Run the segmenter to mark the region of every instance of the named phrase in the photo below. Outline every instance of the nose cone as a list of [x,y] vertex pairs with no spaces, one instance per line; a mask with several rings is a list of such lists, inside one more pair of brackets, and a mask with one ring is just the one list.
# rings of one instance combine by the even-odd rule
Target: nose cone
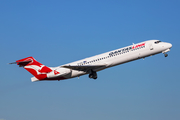
[[162,47],[166,49],[170,49],[172,46],[172,44],[170,43],[164,42],[162,45]]
[[172,44],[170,43],[168,43],[168,47],[171,48],[172,46]]

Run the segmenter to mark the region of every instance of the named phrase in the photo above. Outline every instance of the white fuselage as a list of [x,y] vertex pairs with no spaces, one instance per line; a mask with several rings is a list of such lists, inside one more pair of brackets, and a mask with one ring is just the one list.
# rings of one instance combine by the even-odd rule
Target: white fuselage
[[[90,69],[87,69],[88,67],[102,65],[103,66],[91,68],[93,69],[92,70],[96,72],[110,67],[125,63],[135,60],[143,58],[160,53],[165,53],[169,51],[172,46],[170,43],[162,42],[161,42],[157,40],[151,40],[143,42],[136,44],[135,44],[122,48],[118,49],[108,52],[91,57],[80,60],[70,63],[57,67],[56,66],[56,70],[62,73],[66,73],[63,77],[66,79],[76,77],[78,77],[85,74],[90,74]],[[64,66],[77,66],[77,68],[77,69],[64,68]],[[79,69],[82,67],[87,67],[84,71],[84,68],[83,70]],[[79,68],[78,68],[79,65],[80,68]]]

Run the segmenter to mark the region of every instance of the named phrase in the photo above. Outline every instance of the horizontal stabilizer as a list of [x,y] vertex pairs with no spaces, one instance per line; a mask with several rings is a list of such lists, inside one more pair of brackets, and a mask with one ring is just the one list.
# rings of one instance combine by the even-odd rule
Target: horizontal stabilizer
[[33,82],[39,81],[36,77],[32,77],[31,80]]
[[28,61],[23,61],[8,63],[11,64],[16,64],[20,66],[21,68],[21,66],[25,66],[33,60],[26,60]]

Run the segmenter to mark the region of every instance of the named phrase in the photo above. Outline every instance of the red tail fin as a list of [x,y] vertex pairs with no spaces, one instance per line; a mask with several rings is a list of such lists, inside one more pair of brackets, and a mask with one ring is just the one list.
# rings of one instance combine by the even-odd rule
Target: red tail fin
[[51,72],[52,70],[48,67],[42,64],[37,61],[32,57],[28,57],[20,60],[15,61],[17,62],[17,65],[24,67],[24,68],[37,78],[37,79],[42,80],[46,78],[47,78],[47,73]]

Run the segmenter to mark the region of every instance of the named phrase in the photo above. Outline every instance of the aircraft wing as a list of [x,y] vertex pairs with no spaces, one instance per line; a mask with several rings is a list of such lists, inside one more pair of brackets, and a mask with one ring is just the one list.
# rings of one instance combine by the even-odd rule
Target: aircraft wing
[[102,68],[107,66],[104,64],[101,65],[85,65],[81,66],[73,65],[64,65],[61,67],[68,68],[74,70],[82,71],[87,72],[90,70],[94,70]]

